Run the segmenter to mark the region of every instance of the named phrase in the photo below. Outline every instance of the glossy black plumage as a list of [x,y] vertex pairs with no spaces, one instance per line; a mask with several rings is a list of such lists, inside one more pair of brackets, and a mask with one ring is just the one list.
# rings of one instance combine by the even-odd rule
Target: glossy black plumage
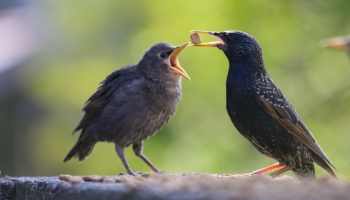
[[333,176],[336,177],[329,165],[333,166],[331,162],[323,152],[311,133],[298,115],[295,110],[267,73],[264,65],[261,48],[257,41],[252,37],[244,32],[237,31],[211,32],[195,31],[193,32],[204,33],[214,36],[221,41],[218,42],[195,44],[197,46],[212,46],[217,47],[224,52],[229,62],[229,68],[226,85],[226,103],[227,110],[232,122],[237,129],[254,147],[267,156],[276,160],[281,164],[286,167],[284,171],[291,169],[298,178],[303,180],[315,178],[314,161]]
[[181,75],[189,78],[187,74],[180,66],[177,59],[178,54],[188,45],[188,43],[179,47],[175,47],[165,43],[158,43],[147,50],[138,64],[125,67],[115,71],[108,76],[100,85],[95,93],[89,98],[84,107],[85,115],[77,127],[74,132],[81,130],[81,133],[77,142],[64,160],[64,163],[73,157],[77,157],[80,161],[89,155],[98,141],[105,141],[115,143],[115,149],[129,174],[133,174],[124,157],[123,149],[129,145],[133,145],[133,149],[136,155],[146,162],[152,169],[153,171],[158,172],[158,170],[142,153],[143,140],[153,135],[169,121],[175,112],[182,95],[181,84]]

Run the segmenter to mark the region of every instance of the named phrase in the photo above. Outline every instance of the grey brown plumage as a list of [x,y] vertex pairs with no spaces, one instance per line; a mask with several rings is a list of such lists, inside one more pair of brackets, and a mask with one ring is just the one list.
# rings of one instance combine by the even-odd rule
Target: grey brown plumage
[[314,161],[334,177],[336,176],[330,166],[334,166],[317,143],[315,139],[287,99],[273,81],[266,71],[263,60],[261,47],[253,37],[241,31],[210,32],[198,31],[193,32],[209,34],[219,39],[221,41],[208,43],[194,44],[197,46],[208,46],[217,47],[224,52],[229,62],[229,71],[227,76],[226,89],[226,107],[232,122],[240,133],[258,150],[267,156],[277,160],[279,164],[258,171],[255,173],[266,172],[274,169],[283,168],[271,175],[276,176],[291,169],[297,177],[302,180],[315,178]]
[[179,47],[175,47],[165,43],[158,43],[147,50],[138,64],[125,67],[115,71],[108,76],[100,85],[95,93],[89,98],[84,107],[85,115],[77,127],[74,132],[81,131],[78,141],[63,161],[65,162],[73,157],[77,157],[80,161],[90,154],[95,144],[100,141],[112,142],[115,143],[115,149],[129,174],[133,174],[124,157],[123,149],[129,145],[133,145],[133,149],[136,155],[146,162],[156,173],[158,170],[142,153],[143,140],[153,135],[166,124],[167,124],[175,112],[182,95],[181,84],[181,76],[189,77],[179,64],[177,56],[188,45],[185,44]]

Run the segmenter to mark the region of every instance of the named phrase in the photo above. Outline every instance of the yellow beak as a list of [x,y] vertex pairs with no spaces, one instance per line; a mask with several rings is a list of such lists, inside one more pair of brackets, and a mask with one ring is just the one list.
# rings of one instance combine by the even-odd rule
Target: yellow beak
[[329,48],[348,51],[350,50],[350,34],[349,36],[341,37],[337,37],[329,39],[322,40],[320,43],[321,46],[325,48]]
[[193,30],[195,31],[191,31],[191,33],[200,33],[204,34],[209,35],[219,40],[219,41],[210,42],[206,43],[201,43],[190,45],[193,46],[197,46],[214,47],[218,47],[216,46],[220,44],[224,44],[224,43],[221,38],[215,35],[215,32],[209,31],[205,31]]
[[178,60],[178,56],[180,52],[186,48],[189,43],[186,43],[178,47],[170,53],[169,57],[170,65],[171,65],[170,68],[176,73],[180,74],[189,80],[190,80],[190,78],[188,74],[186,72],[180,65],[179,61]]

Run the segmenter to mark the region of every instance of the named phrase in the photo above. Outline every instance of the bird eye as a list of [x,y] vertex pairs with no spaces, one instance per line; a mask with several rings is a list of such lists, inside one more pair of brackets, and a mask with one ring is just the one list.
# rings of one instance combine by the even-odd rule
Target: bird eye
[[159,56],[159,57],[165,59],[163,58],[167,58],[167,54],[163,53],[162,52]]

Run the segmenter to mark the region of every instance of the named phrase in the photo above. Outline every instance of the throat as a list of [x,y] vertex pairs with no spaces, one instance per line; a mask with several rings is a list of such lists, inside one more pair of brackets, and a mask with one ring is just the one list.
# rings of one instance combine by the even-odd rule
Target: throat
[[175,96],[180,94],[182,89],[181,86],[181,80],[175,80],[177,81],[169,80],[161,80],[157,81],[150,81],[149,84],[149,90],[156,94],[160,96]]
[[227,77],[226,85],[226,89],[227,95],[239,95],[239,96],[250,93],[252,90],[254,86],[255,81],[259,79],[264,77],[266,75],[266,71],[263,65],[259,65],[258,63],[245,62],[247,63],[230,63],[230,65]]
[[230,64],[230,65],[227,77],[227,81],[226,83],[227,87],[236,87],[243,86],[248,84],[254,80],[255,73],[254,70],[250,69],[250,67],[246,65],[248,64],[234,63],[236,64]]

